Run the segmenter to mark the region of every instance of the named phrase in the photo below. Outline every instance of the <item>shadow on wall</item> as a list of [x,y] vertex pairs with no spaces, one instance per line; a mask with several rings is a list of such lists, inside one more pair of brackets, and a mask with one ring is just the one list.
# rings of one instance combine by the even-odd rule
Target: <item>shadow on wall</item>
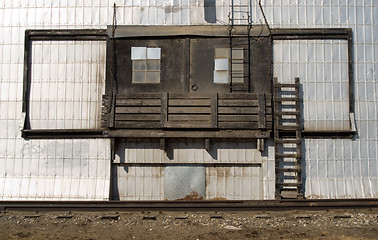
[[[230,139],[220,140],[213,139],[210,143],[210,147],[208,151],[205,150],[205,143],[203,139],[191,139],[179,140],[175,139],[173,140],[167,140],[165,153],[167,158],[171,160],[175,160],[174,152],[180,148],[184,155],[187,150],[191,151],[191,154],[194,154],[194,150],[199,155],[207,154],[214,160],[218,160],[219,157],[218,154],[220,150],[232,149],[236,151],[241,150],[251,150],[260,157],[267,157],[267,146],[262,153],[257,151],[257,144],[255,139],[247,140],[240,140],[234,139],[231,142]],[[116,145],[116,154],[120,162],[122,163],[126,162],[127,154],[125,150],[129,149],[134,152],[131,153],[134,158],[138,153],[141,157],[146,153],[142,152],[147,150],[149,155],[156,153],[154,150],[158,150],[160,152],[160,144],[159,139],[154,139],[142,140],[134,139],[136,140],[118,141]],[[157,156],[159,158],[159,152]]]
[[209,23],[216,23],[216,0],[204,0],[204,11],[205,21]]

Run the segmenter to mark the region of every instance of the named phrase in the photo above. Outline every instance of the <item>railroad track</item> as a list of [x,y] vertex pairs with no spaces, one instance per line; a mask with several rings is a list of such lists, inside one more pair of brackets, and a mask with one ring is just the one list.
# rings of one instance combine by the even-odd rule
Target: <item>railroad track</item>
[[45,211],[49,212],[58,211],[75,211],[79,212],[84,211],[94,212],[101,211],[119,211],[117,212],[128,211],[190,211],[194,212],[199,211],[275,211],[296,210],[314,210],[337,209],[378,208],[378,199],[312,199],[310,200],[271,200],[233,201],[229,200],[213,201],[209,200],[199,201],[0,201],[0,211]]

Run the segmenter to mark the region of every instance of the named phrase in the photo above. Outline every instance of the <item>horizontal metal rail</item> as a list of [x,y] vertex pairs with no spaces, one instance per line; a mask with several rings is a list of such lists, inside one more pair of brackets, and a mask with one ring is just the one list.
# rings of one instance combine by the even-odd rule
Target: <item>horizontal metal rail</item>
[[314,199],[312,200],[257,200],[253,201],[215,200],[205,200],[149,201],[0,201],[0,211],[42,211],[46,212],[63,211],[91,212],[116,211],[123,211],[127,212],[132,211],[208,211],[274,211],[301,210],[308,210],[343,209],[378,208],[378,199]]

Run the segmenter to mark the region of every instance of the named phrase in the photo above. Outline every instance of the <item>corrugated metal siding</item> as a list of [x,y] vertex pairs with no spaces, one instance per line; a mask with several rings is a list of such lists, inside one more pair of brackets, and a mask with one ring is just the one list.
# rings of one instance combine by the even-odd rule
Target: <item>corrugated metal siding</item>
[[113,173],[114,171],[113,186],[113,198],[121,200],[164,200],[164,167],[158,166],[151,166],[145,165],[139,164],[141,165],[123,166],[114,166]]
[[[0,0],[0,126],[0,200],[19,200],[23,199],[38,200],[103,200],[109,198],[110,162],[110,149],[109,140],[104,139],[60,140],[22,140],[20,130],[23,122],[22,109],[24,38],[25,29],[83,28],[83,24],[88,28],[99,27],[100,11],[96,17],[95,11],[83,12],[91,8],[92,1],[80,2],[71,1],[67,3],[52,1],[6,1]],[[58,46],[58,42],[44,42],[43,49],[40,42],[34,42],[33,47],[33,78],[37,84],[32,86],[32,127],[39,128],[54,128],[67,127],[83,128],[90,127],[95,129],[98,125],[98,112],[90,110],[92,105],[99,103],[103,87],[104,69],[104,44],[99,43],[75,42],[67,42]],[[61,95],[63,89],[78,88],[73,81],[73,72],[82,74],[79,79],[81,88],[82,94],[75,93],[69,98]],[[63,71],[55,72],[55,67],[66,67],[74,63],[78,71]],[[76,105],[79,100],[80,110],[69,113],[61,110],[64,105],[66,110],[77,110],[66,106],[71,103]],[[47,106],[47,100],[54,108],[34,108],[34,104]],[[66,78],[57,81],[57,76]],[[79,22],[81,17],[86,22]],[[60,109],[55,112],[57,104]],[[47,117],[53,121],[46,121]],[[75,4],[81,5],[78,9]],[[76,12],[76,16],[71,15]]]
[[[109,180],[110,166],[108,158],[109,147],[108,140],[31,140],[23,142],[17,139],[17,143],[8,139],[7,153],[0,155],[0,200],[7,200],[104,200],[109,198]],[[14,145],[16,149],[11,150],[10,144]]]
[[[356,114],[358,137],[352,140],[305,140],[305,162],[306,196],[323,198],[360,197],[378,197],[378,169],[377,165],[378,125],[377,103],[378,97],[377,76],[377,46],[378,38],[376,14],[378,7],[374,0],[340,0],[334,1],[304,0],[288,1],[262,0],[266,16],[271,27],[309,28],[334,27],[349,27],[353,29],[354,35]],[[16,0],[12,1],[0,0],[0,74],[1,78],[0,103],[0,155],[1,172],[0,192],[3,192],[2,198],[11,198],[4,195],[4,188],[10,188],[10,178],[20,182],[20,189],[26,189],[19,172],[25,171],[26,176],[31,175],[25,166],[30,163],[33,167],[42,157],[37,149],[47,149],[49,162],[56,162],[55,152],[61,151],[61,145],[66,146],[66,140],[42,140],[24,141],[20,136],[19,127],[22,121],[21,110],[24,37],[24,29],[33,29],[104,28],[112,23],[113,1],[74,0],[64,1],[28,1]],[[117,0],[117,24],[181,25],[214,24],[205,20],[205,12],[204,5],[204,1],[131,1]],[[216,2],[216,24],[228,24],[228,0]],[[258,0],[253,0],[252,18],[254,23],[262,23],[263,19],[257,5]],[[267,170],[263,159],[262,175],[263,179],[272,177],[274,165]],[[105,140],[94,140],[99,148],[109,151],[109,142]],[[273,197],[265,192],[271,192],[269,181],[264,182],[264,199]],[[74,194],[56,190],[58,195],[73,199]],[[101,199],[108,194],[106,189],[102,192],[96,192],[95,199]],[[106,168],[94,175],[96,179],[103,175],[107,182]],[[100,153],[93,153],[94,162],[103,161]],[[23,152],[23,145],[32,143],[33,150]],[[44,188],[36,193],[38,197],[44,197]],[[82,163],[83,171],[89,166]],[[15,192],[15,199],[19,198],[19,193]],[[81,140],[82,143],[89,143],[89,140]],[[52,143],[44,148],[43,143]],[[85,195],[80,195],[79,199],[85,199]],[[40,179],[44,179],[46,175],[41,174]],[[71,184],[72,188],[78,186]],[[30,151],[35,151],[34,156]]]
[[304,129],[309,131],[324,130],[350,130],[351,127],[349,117],[349,104],[348,53],[348,46],[346,40],[276,40],[274,43],[274,76],[277,77],[279,82],[288,83],[294,83],[294,78],[299,76],[301,85],[303,104],[303,111]]
[[[274,1],[266,1],[266,14],[272,27],[288,27],[292,28],[305,27],[345,27],[352,28],[354,36],[354,68],[356,121],[358,133],[356,139],[306,139],[304,145],[305,163],[305,194],[307,198],[361,198],[378,197],[378,168],[377,160],[378,134],[377,129],[378,125],[376,108],[378,92],[376,73],[378,69],[377,58],[378,41],[377,18],[378,7],[374,0],[356,1],[352,0],[326,1],[304,0],[294,4],[282,1],[279,5]],[[315,114],[329,114],[325,110],[326,106],[321,103]],[[288,80],[298,76],[289,71]],[[282,68],[291,69],[292,64],[285,64]],[[336,104],[332,114],[337,115]],[[282,58],[287,57],[292,60],[289,56],[278,56]],[[307,81],[305,76],[300,81]],[[333,72],[327,70],[326,75]],[[344,109],[343,105],[338,109]]]
[[36,41],[32,42],[31,73],[30,108],[30,125],[32,129],[87,129],[100,128],[102,96],[105,92],[105,41],[100,42],[76,41]]
[[[168,198],[164,195],[165,191],[165,167],[174,164],[177,166],[183,166],[183,171],[185,171],[185,166],[205,166],[205,172],[206,192],[204,198],[209,199],[269,199],[274,198],[274,150],[271,142],[267,143],[269,147],[262,153],[256,149],[256,140],[246,141],[238,141],[216,140],[212,141],[209,152],[204,149],[204,140],[200,139],[183,139],[179,140],[169,140],[166,152],[161,150],[159,140],[128,140],[117,143],[115,165],[113,170],[116,176],[114,179],[114,195],[116,199],[125,200],[162,200]],[[227,165],[216,165],[218,164],[229,164]],[[186,195],[190,195],[189,191]]]
[[256,149],[256,140],[246,141],[235,141],[217,140],[211,141],[211,147],[209,151],[204,150],[204,139],[192,139],[170,140],[168,142],[167,153],[161,150],[160,150],[160,141],[155,139],[144,140],[145,141],[135,140],[120,141],[117,145],[115,162],[124,163],[160,163],[171,164],[175,163],[184,164],[196,163],[194,164],[205,163],[236,163],[240,164],[245,163],[262,163],[262,161],[267,159],[267,157],[263,157],[260,152]]

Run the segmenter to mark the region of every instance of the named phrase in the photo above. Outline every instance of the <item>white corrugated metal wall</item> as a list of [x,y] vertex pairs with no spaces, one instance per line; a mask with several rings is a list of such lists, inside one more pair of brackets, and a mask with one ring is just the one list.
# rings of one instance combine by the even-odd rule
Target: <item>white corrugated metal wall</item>
[[[269,147],[262,153],[257,150],[256,140],[250,141],[246,141],[212,140],[209,152],[204,149],[204,139],[183,139],[179,140],[169,140],[167,146],[166,153],[160,149],[160,140],[149,140],[145,141],[137,140],[130,140],[119,142],[117,147],[115,163],[119,163],[115,170],[115,174],[114,183],[116,187],[115,198],[123,200],[161,200],[165,199],[165,188],[174,185],[176,181],[167,181],[165,174],[165,165],[174,166],[179,164],[179,166],[195,166],[204,167],[206,172],[205,179],[203,183],[206,187],[206,191],[204,197],[207,199],[228,199],[232,200],[243,199],[268,199],[274,197],[274,158],[267,156],[273,156],[274,151],[273,147]],[[191,193],[189,192],[180,197],[183,198]],[[184,169],[182,173],[186,173]]]
[[[24,29],[36,29],[103,28],[112,23],[113,1],[117,4],[117,24],[166,25],[224,24],[228,23],[228,0],[215,2],[215,8],[210,5],[204,10],[204,1],[158,1],[144,0],[128,1],[72,0],[62,1],[46,0],[42,1],[0,0],[0,81],[0,199],[104,199],[108,198],[109,170],[109,141],[104,139],[88,140],[25,140],[20,137],[22,89]],[[353,197],[378,197],[378,175],[377,156],[378,130],[377,90],[376,75],[378,54],[377,50],[378,34],[378,7],[374,0],[268,0],[262,1],[270,27],[283,28],[299,28],[346,27],[354,29],[354,52],[356,107],[356,122],[359,136],[354,140],[346,139],[335,140],[329,139],[305,140],[306,197],[332,198]],[[55,122],[47,127],[61,126],[57,120],[71,124],[83,124],[82,127],[96,126],[96,121],[89,124],[87,115],[81,116],[80,120],[67,113],[54,117]],[[257,0],[253,0],[253,23],[263,23],[257,4]],[[269,185],[265,188],[263,198],[272,198],[274,189],[267,189]],[[89,97],[78,101],[94,103],[99,99]],[[287,59],[283,66],[291,68],[293,59]],[[44,119],[42,115],[36,114],[34,124]],[[56,104],[70,105],[61,99],[55,99]],[[209,12],[216,21],[205,21]],[[340,116],[343,120],[343,113],[334,112],[329,116]],[[96,188],[86,187],[82,190],[78,187],[86,184],[90,184]],[[297,76],[295,70],[288,74],[289,79]],[[103,70],[103,63],[98,58],[99,64],[93,64]],[[103,73],[99,72],[96,84],[100,83]],[[93,117],[97,116],[95,111],[87,111]],[[307,73],[301,73],[301,79],[306,79]],[[43,104],[42,100],[36,98],[36,104]],[[263,180],[267,178],[269,174],[262,173]],[[100,51],[100,47],[93,49],[93,53]],[[321,108],[320,103],[317,112],[325,112]],[[79,55],[77,61],[85,62]],[[264,172],[268,170],[262,166]],[[66,184],[61,185],[60,180]]]

